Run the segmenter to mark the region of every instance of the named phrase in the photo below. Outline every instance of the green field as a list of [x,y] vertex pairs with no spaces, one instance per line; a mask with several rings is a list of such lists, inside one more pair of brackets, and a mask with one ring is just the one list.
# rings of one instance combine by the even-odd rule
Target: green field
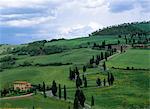
[[[109,69],[115,76],[115,85],[110,87],[96,88],[96,77],[100,77],[101,79],[106,78],[106,73],[102,73],[99,68],[91,68],[86,71],[90,73],[95,73],[93,74],[87,75],[88,85],[92,85],[93,87],[84,88],[83,90],[85,94],[86,98],[86,103],[90,104],[92,94],[95,98],[95,105],[93,109],[115,109],[138,108],[148,108],[149,104],[150,106],[149,99],[150,94],[148,93],[149,89],[149,83],[150,77],[148,71],[129,71],[117,70]],[[69,73],[68,69],[73,65],[65,65],[63,66],[58,66],[36,67],[33,66],[29,67],[24,67],[9,69],[7,69],[1,72],[0,79],[2,87],[6,87],[12,84],[13,81],[18,80],[23,80],[28,81],[34,84],[38,84],[44,82],[49,85],[53,82],[51,81],[56,80],[56,82],[66,86],[71,89],[67,89],[67,94],[69,98],[73,100],[75,92],[75,88],[71,88],[75,87],[75,83],[67,78]],[[21,61],[30,60],[34,61],[35,63],[42,62],[48,63],[51,62],[72,62],[75,64],[82,64],[86,63],[92,55],[98,54],[102,51],[87,49],[89,48],[83,48],[81,49],[77,49],[67,52],[49,55],[42,56],[26,57],[19,57],[17,61]],[[144,67],[149,68],[148,64],[149,64],[148,58],[149,50],[134,49],[130,49],[122,54],[118,55],[107,61],[107,64],[109,67],[114,66],[120,67],[133,66],[136,68],[142,68]],[[35,99],[38,97],[39,101],[33,100],[36,107],[40,107],[46,109],[48,105],[52,102],[53,104],[52,106],[59,109],[60,107],[55,104],[55,100],[48,99],[50,100],[45,100],[43,97],[38,95],[31,98]],[[2,107],[8,106],[17,107],[22,107],[20,106],[27,107],[32,105],[25,100],[30,98],[22,99],[17,101],[7,100],[0,102],[3,104]],[[61,105],[64,106],[64,103],[60,102]],[[100,74],[94,74],[98,72]],[[41,98],[43,101],[41,104]],[[80,71],[82,74],[82,69]],[[25,102],[27,104],[22,104]]]
[[19,64],[25,61],[33,62],[33,64],[40,63],[44,64],[49,63],[66,63],[81,64],[85,64],[90,61],[89,60],[94,54],[94,56],[101,53],[103,51],[99,50],[93,50],[90,48],[82,48],[80,49],[75,49],[65,52],[54,54],[49,55],[35,56],[31,57],[27,56],[23,57],[22,56],[18,57],[18,59],[16,63]]
[[[57,41],[39,41],[28,44],[22,45],[0,45],[0,58],[4,58],[1,61],[3,66],[0,70],[0,89],[8,88],[12,86],[14,81],[26,81],[36,85],[41,84],[45,82],[46,86],[51,87],[52,81],[55,80],[57,84],[61,84],[61,87],[66,84],[67,95],[67,99],[74,101],[74,97],[76,89],[75,81],[69,80],[69,68],[73,68],[76,66],[78,67],[80,74],[81,79],[84,71],[82,71],[83,65],[89,64],[89,60],[94,56],[99,55],[103,52],[106,52],[106,49],[98,50],[91,49],[95,43],[101,46],[104,40],[107,44],[116,44],[120,41],[119,47],[123,44],[125,44],[125,34],[127,38],[127,45],[130,47],[123,53],[118,53],[109,60],[106,61],[107,71],[102,70],[103,61],[97,67],[94,63],[94,68],[87,68],[85,75],[87,79],[88,88],[81,88],[83,91],[86,98],[85,103],[91,105],[91,97],[94,96],[95,100],[95,106],[92,107],[92,109],[150,109],[150,72],[145,70],[126,70],[114,69],[111,67],[122,68],[133,67],[139,69],[150,69],[150,49],[132,49],[130,45],[134,43],[133,40],[135,40],[135,43],[147,43],[144,45],[149,45],[149,41],[147,41],[150,36],[148,32],[149,32],[149,22],[147,23],[142,23],[124,24],[116,27],[104,28],[104,31],[102,33],[96,32],[98,34],[88,37],[84,37],[73,39],[60,39]],[[43,95],[41,95],[41,92],[37,92],[37,94],[29,97],[16,99],[12,100],[0,100],[0,108],[22,108],[33,109],[33,105],[37,109],[68,109],[68,105],[72,108],[73,104],[48,96],[45,99]],[[113,73],[115,81],[113,86],[108,86],[97,87],[96,80],[99,77],[103,81],[105,77],[107,81],[107,72]],[[141,35],[136,34],[133,38],[132,35],[139,30],[146,33]],[[15,56],[11,58],[6,57],[6,59],[4,57],[10,55]],[[117,33],[113,35],[105,35],[106,34]],[[24,65],[24,63],[29,63],[29,65]],[[49,47],[53,47],[53,49],[49,49]],[[59,62],[61,64],[56,66]],[[63,89],[62,91],[62,98],[63,96]],[[7,64],[10,68],[6,67]],[[121,35],[119,39],[118,35]],[[67,63],[70,64],[63,65]]]
[[23,98],[12,100],[4,100],[0,101],[0,107],[3,108],[22,108],[29,109],[33,109],[33,105],[35,109],[66,109],[70,106],[72,105],[63,101],[58,100],[51,98],[44,98],[43,95],[37,94],[39,95],[35,95],[27,98]]
[[[89,41],[90,45],[94,43],[98,43],[101,44],[105,39],[106,43],[117,43],[118,39],[119,39],[117,35],[105,35],[101,36],[97,35],[99,36],[86,37],[78,38],[74,39],[64,40],[57,41],[46,43],[47,47],[49,44],[49,46],[54,45],[61,46],[65,46],[73,48],[75,48],[79,46],[83,46],[84,48],[84,46],[89,44],[87,44]],[[121,42],[124,42],[124,40],[121,40]]]
[[124,68],[129,67],[142,68],[146,68],[144,69],[150,68],[150,50],[146,49],[131,49],[127,51],[126,52],[121,54],[114,57],[110,60],[107,62],[107,65],[111,67],[113,66],[116,67]]

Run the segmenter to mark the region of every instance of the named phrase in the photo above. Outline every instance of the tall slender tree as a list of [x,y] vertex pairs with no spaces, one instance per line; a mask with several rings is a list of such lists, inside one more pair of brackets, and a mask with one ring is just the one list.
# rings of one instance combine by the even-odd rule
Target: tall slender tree
[[105,59],[107,62],[107,54],[109,53],[105,52]]
[[64,98],[66,101],[67,97],[66,86],[64,84]]
[[111,72],[110,80],[110,84],[113,85],[114,79],[114,77],[112,73]]
[[45,83],[43,81],[43,94],[46,99],[46,92]]
[[80,90],[80,95],[79,100],[82,107],[84,107],[84,104],[86,99],[84,94],[82,90]]
[[101,52],[101,59],[103,60],[104,59],[103,52]]
[[110,87],[110,78],[109,71],[107,75],[107,80]]
[[76,96],[74,100],[74,104],[73,108],[75,109],[79,109],[79,103],[78,105],[79,100],[78,102],[78,97]]
[[106,86],[106,81],[104,77],[104,82],[103,80],[104,86]]
[[83,68],[83,72],[86,72],[86,66],[84,64]]
[[81,86],[82,85],[82,81],[79,75],[78,74],[76,81],[76,86],[77,88]]
[[123,51],[123,47],[121,45],[121,54]]
[[100,78],[97,78],[96,82],[98,87],[101,86],[101,82]]
[[85,76],[84,81],[84,87],[87,87],[87,80]]
[[92,95],[91,102],[91,106],[94,106],[94,97]]
[[104,60],[103,67],[104,71],[106,71],[106,65]]
[[51,87],[52,91],[52,93],[55,97],[56,96],[57,90],[57,86],[55,80],[54,80],[52,84],[52,89]]

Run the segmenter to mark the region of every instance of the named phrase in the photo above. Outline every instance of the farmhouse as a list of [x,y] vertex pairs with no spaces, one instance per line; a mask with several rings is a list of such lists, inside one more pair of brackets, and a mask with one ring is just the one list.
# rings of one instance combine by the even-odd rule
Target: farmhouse
[[30,85],[32,84],[25,81],[15,81],[14,84],[14,90],[19,90],[17,89],[22,90],[24,90],[22,91],[29,90],[32,86]]

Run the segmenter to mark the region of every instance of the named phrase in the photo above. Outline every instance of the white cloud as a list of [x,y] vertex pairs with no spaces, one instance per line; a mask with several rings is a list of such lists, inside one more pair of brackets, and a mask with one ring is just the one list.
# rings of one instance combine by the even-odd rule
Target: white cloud
[[88,8],[96,8],[101,6],[105,4],[106,3],[108,3],[106,1],[108,0],[81,0],[82,4],[83,7]]
[[[127,22],[131,22],[149,20],[150,10],[148,13],[149,7],[148,8],[149,0],[0,0],[0,11],[5,11],[1,13],[0,14],[0,21],[1,19],[0,29],[4,31],[2,31],[3,36],[2,37],[6,40],[11,40],[10,39],[10,36],[15,37],[15,35],[23,37],[28,36],[28,40],[30,40],[29,36],[30,36],[35,40],[41,39],[45,38],[45,39],[65,37],[66,38],[70,38],[77,37],[86,36],[90,33],[100,28],[105,27],[111,25],[123,23]],[[9,37],[8,39],[5,38],[5,36]],[[126,4],[127,5],[122,5],[122,4]],[[33,27],[35,28],[30,28]]]
[[49,17],[40,17],[28,19],[14,20],[7,21],[3,22],[1,22],[1,25],[5,25],[15,27],[28,27],[37,25],[43,23],[50,21],[55,18],[51,16],[47,16]]

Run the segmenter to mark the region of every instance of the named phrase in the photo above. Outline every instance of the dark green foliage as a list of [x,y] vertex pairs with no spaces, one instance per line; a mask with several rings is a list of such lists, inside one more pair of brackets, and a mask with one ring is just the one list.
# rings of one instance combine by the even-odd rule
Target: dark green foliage
[[108,54],[109,53],[105,52],[105,60],[107,61]]
[[6,56],[2,58],[0,58],[1,68],[2,69],[10,68],[13,67],[13,66],[15,63],[16,58],[13,56]]
[[84,103],[86,99],[84,94],[82,90],[81,89],[80,94],[79,100],[82,107],[84,107]]
[[52,46],[46,46],[42,49],[44,49],[43,52],[44,50],[44,54],[48,55],[49,54],[60,53],[66,50],[68,50],[68,48],[64,46],[60,47],[54,45]]
[[94,55],[90,60],[90,64],[93,64],[94,62]]
[[69,72],[69,78],[70,80],[74,80],[76,75],[75,72],[75,70],[72,71],[70,67]]
[[78,102],[78,97],[75,97],[74,101],[74,105],[73,108],[75,109],[79,109],[79,103],[78,105],[79,100]]
[[86,66],[83,66],[83,72],[86,72]]
[[48,41],[44,40],[42,41],[38,41],[30,43],[26,46],[22,47],[19,47],[12,50],[12,52],[13,54],[24,55],[36,56],[39,55],[45,55],[57,53],[63,52],[64,51],[69,49],[65,46],[60,46],[62,47],[54,45],[50,46],[46,46],[45,43]]
[[54,80],[52,84],[51,91],[52,89],[52,93],[55,97],[56,96],[57,90],[57,86],[55,80]]
[[64,84],[64,98],[66,101],[67,97],[66,86]]
[[0,58],[0,62],[8,62],[16,60],[17,59],[13,56],[6,56],[2,58]]
[[97,84],[97,86],[101,86],[101,82],[100,78],[97,78],[96,82]]
[[101,52],[101,59],[103,60],[104,59],[103,52]]
[[87,87],[87,80],[85,76],[84,79],[84,87]]
[[31,62],[32,63],[33,62],[25,61],[18,66],[21,66],[23,67],[28,66],[32,66]]
[[103,66],[104,71],[106,71],[106,65],[104,61]]
[[94,106],[94,97],[92,95],[91,100],[91,106]]
[[99,61],[100,60],[96,59],[95,64],[98,65],[99,65]]
[[102,47],[104,48],[106,44],[105,41],[105,39],[102,43]]
[[79,75],[79,71],[77,67],[75,67],[75,71],[74,69],[76,75]]
[[103,80],[104,86],[106,86],[106,81],[104,77],[104,82]]
[[121,38],[121,35],[118,35],[118,38]]
[[114,77],[112,73],[111,72],[110,81],[110,85],[113,85],[114,79]]
[[111,85],[110,80],[110,75],[108,71],[107,78],[107,79],[109,86]]
[[43,83],[43,94],[46,99],[46,89],[44,81]]
[[79,101],[81,106],[84,107],[84,103],[86,99],[84,94],[82,90],[77,89],[75,95],[75,100],[77,97]]
[[119,46],[120,42],[118,39],[118,44]]
[[5,89],[1,90],[1,97],[5,97],[9,92],[10,91],[4,88]]
[[123,47],[121,45],[121,54],[123,51]]
[[79,75],[78,74],[76,81],[76,86],[77,88],[81,86],[82,85],[82,81]]
[[94,35],[92,36],[97,35],[120,35],[117,37],[121,38],[121,35],[133,34],[138,33],[140,34],[143,33],[147,34],[149,30],[141,28],[140,29],[140,25],[150,24],[148,23],[150,22],[142,22],[138,23],[140,22],[136,22],[134,23],[126,23],[119,25],[112,26],[101,29],[98,30],[90,34]]
[[61,85],[59,83],[59,99],[61,99]]

